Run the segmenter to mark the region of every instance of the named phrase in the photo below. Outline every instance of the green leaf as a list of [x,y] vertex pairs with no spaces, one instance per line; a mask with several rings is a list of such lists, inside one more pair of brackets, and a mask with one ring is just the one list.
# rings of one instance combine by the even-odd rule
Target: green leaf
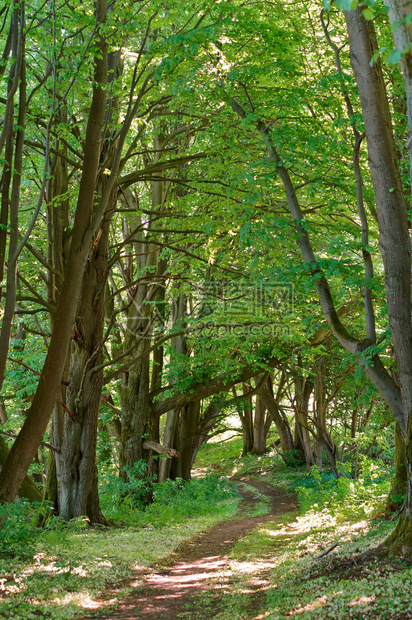
[[362,11],[362,13],[363,17],[367,20],[369,21],[373,19],[375,15],[374,11],[370,8],[367,8]]
[[373,65],[379,58],[379,51],[375,51],[370,61],[370,66],[374,66]]
[[402,53],[401,52],[397,50],[393,50],[389,55],[387,59],[388,63],[396,65],[399,63],[402,57]]
[[358,0],[336,0],[336,6],[346,11],[356,9],[358,5]]

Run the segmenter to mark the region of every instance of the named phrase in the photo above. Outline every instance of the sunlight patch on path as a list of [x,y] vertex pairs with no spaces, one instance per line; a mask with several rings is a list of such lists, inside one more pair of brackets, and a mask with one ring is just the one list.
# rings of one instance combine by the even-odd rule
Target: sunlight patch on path
[[[230,601],[238,592],[247,599],[249,608],[249,598],[253,603],[247,618],[258,620],[265,618],[262,606],[266,592],[270,585],[270,573],[273,568],[273,557],[260,557],[256,562],[241,558],[233,561],[228,554],[237,541],[244,541],[248,533],[260,527],[273,527],[278,515],[293,509],[293,500],[268,485],[258,483],[260,493],[252,498],[246,497],[241,514],[247,509],[250,514],[259,502],[258,496],[268,490],[267,495],[270,499],[270,514],[262,514],[225,521],[181,547],[178,560],[174,564],[152,571],[136,589],[135,594],[121,604],[117,610],[101,618],[107,620],[167,620],[186,617],[195,620],[210,617],[219,618],[223,601]],[[231,616],[231,620],[240,620],[245,616],[236,614]],[[273,544],[273,554],[277,545]]]

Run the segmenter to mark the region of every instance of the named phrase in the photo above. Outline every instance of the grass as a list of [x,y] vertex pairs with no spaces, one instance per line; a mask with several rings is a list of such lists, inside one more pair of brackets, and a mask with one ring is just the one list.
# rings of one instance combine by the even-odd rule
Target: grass
[[238,483],[238,488],[241,492],[245,492],[249,497],[255,497],[260,500],[254,504],[252,509],[250,506],[246,507],[247,516],[250,517],[260,516],[268,514],[270,507],[271,501],[269,497],[261,495],[258,490],[254,487],[243,482]]
[[[337,481],[327,472],[321,474],[315,470],[310,477],[304,468],[287,468],[279,459],[268,457],[240,457],[239,442],[234,441],[232,445],[208,446],[200,456],[198,463],[206,470],[224,471],[235,475],[264,476],[265,481],[279,487],[297,490],[300,506],[300,515],[287,515],[280,521],[275,519],[256,529],[235,544],[225,570],[215,575],[211,584],[223,582],[230,575],[230,586],[220,599],[215,620],[285,620],[289,618],[319,620],[378,620],[411,618],[412,602],[412,558],[390,558],[377,554],[363,554],[377,548],[394,528],[393,522],[379,518],[389,487],[388,467],[378,462],[364,460],[362,474],[356,483],[348,476]],[[336,543],[337,547],[322,557],[317,557]],[[202,617],[195,612],[193,618]]]
[[[18,521],[27,525],[19,534],[31,539],[31,547],[25,548],[23,540],[15,541],[11,553],[0,553],[0,618],[11,620],[29,620],[37,618],[67,620],[115,606],[143,576],[146,568],[164,560],[183,542],[236,513],[239,498],[234,487],[221,482],[216,476],[209,477],[192,485],[167,483],[159,492],[163,501],[163,514],[161,504],[155,502],[146,512],[134,510],[134,525],[130,514],[127,527],[89,529],[82,518],[72,522],[67,526],[56,520],[43,532],[30,527],[27,511],[22,510],[22,518]],[[207,501],[215,496],[217,501]]]
[[[237,478],[261,479],[298,495],[301,512],[270,519],[234,544],[227,565],[209,581],[210,590],[194,597],[189,610],[181,616],[197,620],[213,615],[216,620],[286,620],[291,618],[321,620],[399,620],[411,617],[412,601],[412,559],[371,555],[352,561],[361,554],[378,546],[394,527],[393,523],[379,517],[389,486],[388,468],[377,462],[365,459],[356,482],[348,475],[337,482],[329,472],[320,473],[315,468],[310,476],[304,468],[288,468],[277,455],[271,454],[260,457],[241,457],[242,441],[235,439],[228,442],[205,445],[201,450],[195,465],[197,478],[189,485],[181,482],[159,485],[157,502],[144,512],[137,510],[127,512],[126,527],[89,529],[81,519],[67,526],[56,521],[53,527],[34,535],[27,514],[22,519],[15,515],[15,532],[18,540],[24,537],[30,543],[25,551],[12,555],[0,554],[0,583],[3,595],[0,605],[0,618],[11,620],[34,620],[40,616],[45,619],[70,620],[79,616],[100,613],[106,607],[113,608],[144,575],[147,567],[164,562],[180,544],[223,519],[231,519],[237,511],[238,499],[232,488],[219,481],[219,475]],[[267,515],[268,502],[259,501],[250,516]],[[257,490],[242,483],[244,489],[255,496]],[[336,543],[337,547],[323,557],[317,557]]]
[[280,456],[273,451],[261,456],[248,455],[242,456],[243,443],[241,437],[236,437],[223,443],[211,442],[202,446],[197,456],[195,463],[194,476],[212,472],[237,479],[243,476],[259,476],[263,473],[270,473],[272,477],[270,481],[275,485],[290,490],[291,483],[302,478],[302,473],[306,474],[306,467],[300,467],[294,468],[286,467]]
[[[213,617],[217,620],[241,620],[262,619],[277,620],[291,618],[334,620],[352,618],[362,620],[398,617],[399,612],[410,610],[412,605],[412,594],[410,590],[411,567],[375,561],[371,564],[361,564],[359,569],[343,565],[344,561],[379,543],[385,538],[391,527],[387,522],[372,524],[366,520],[356,523],[338,524],[323,514],[314,520],[313,515],[301,516],[289,523],[270,522],[255,530],[235,545],[227,569],[231,575],[231,591],[223,597],[219,614]],[[340,540],[338,550],[320,560],[315,557],[337,540]],[[223,579],[223,574],[214,576],[216,581]]]
[[[383,542],[393,526],[387,522],[372,522],[367,519],[355,521],[339,522],[323,510],[315,519],[313,514],[306,514],[287,526],[274,528],[266,533],[280,546],[276,555],[267,602],[268,616],[271,620],[289,617],[329,619],[374,619],[395,618],[400,611],[410,610],[412,605],[412,594],[410,589],[411,571],[410,567],[394,563],[390,560],[373,557],[365,561],[352,564],[351,559]],[[336,541],[339,545],[337,550],[322,558],[318,558],[321,552],[329,548]]]

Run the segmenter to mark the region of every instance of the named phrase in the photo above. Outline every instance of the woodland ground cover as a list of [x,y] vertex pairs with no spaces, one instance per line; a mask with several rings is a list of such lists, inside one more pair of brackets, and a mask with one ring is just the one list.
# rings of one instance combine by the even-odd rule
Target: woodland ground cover
[[[281,523],[277,520],[258,528],[236,543],[230,557],[233,588],[229,595],[224,597],[221,611],[215,617],[222,620],[257,618],[275,620],[291,617],[310,618],[371,620],[390,618],[410,618],[412,606],[411,588],[412,566],[410,559],[399,557],[381,557],[367,553],[382,544],[393,529],[394,521],[384,515],[385,504],[390,486],[391,472],[387,464],[378,460],[365,459],[355,479],[347,474],[338,480],[329,472],[320,473],[314,469],[310,476],[301,468],[287,468],[274,456],[235,458],[239,443],[235,440],[215,448],[211,443],[200,453],[198,463],[215,470],[216,448],[222,456],[221,462],[226,471],[248,472],[257,479],[264,479],[279,487],[296,491],[299,499],[299,514],[286,515]],[[256,592],[250,592],[250,575],[257,575],[268,566],[271,568],[271,584],[256,615],[251,611],[256,604]],[[318,557],[335,543],[337,547],[323,557]],[[219,583],[219,574],[213,579]]]
[[[396,557],[381,559],[373,556],[351,564],[352,559],[381,543],[394,527],[393,521],[384,519],[383,511],[390,485],[390,468],[380,460],[364,460],[355,479],[348,474],[337,481],[331,473],[314,471],[309,475],[302,467],[287,467],[275,452],[260,456],[240,456],[243,442],[236,438],[226,442],[206,444],[201,450],[195,466],[195,479],[191,482],[165,480],[155,491],[155,503],[145,508],[122,502],[119,488],[117,510],[112,512],[114,527],[90,528],[83,518],[67,523],[55,518],[40,530],[37,526],[39,510],[22,503],[3,506],[3,516],[8,509],[10,517],[1,533],[0,569],[2,590],[1,617],[25,620],[38,617],[68,619],[116,605],[143,577],[146,567],[166,561],[181,542],[225,519],[234,518],[239,500],[234,484],[226,478],[252,477],[298,494],[299,513],[286,515],[283,521],[273,520],[256,529],[235,544],[230,555],[231,587],[220,599],[217,617],[221,620],[298,617],[307,618],[395,618],[412,607],[412,595],[410,591],[411,567],[409,562]],[[248,578],[269,568],[271,584],[258,599],[259,614],[254,613],[256,592],[248,591]],[[193,603],[192,618],[201,618],[211,603],[205,594]],[[267,504],[263,500],[252,510],[254,515],[267,513]],[[322,558],[315,558],[336,542],[338,547]],[[210,587],[224,577],[217,571],[213,576]],[[113,505],[113,487],[110,491]]]
[[113,605],[127,594],[131,581],[139,580],[139,571],[169,556],[179,544],[217,522],[234,514],[239,500],[235,487],[213,475],[191,483],[166,481],[156,490],[154,503],[146,509],[123,504],[119,496],[115,497],[112,488],[111,499],[113,521],[113,527],[90,528],[84,518],[73,520],[67,524],[59,519],[51,519],[42,530],[38,526],[39,518],[44,511],[40,505],[35,506],[20,502],[2,507],[1,518],[6,518],[6,525],[0,532],[0,574],[1,592],[0,617],[18,620],[38,617],[67,619],[89,610]]

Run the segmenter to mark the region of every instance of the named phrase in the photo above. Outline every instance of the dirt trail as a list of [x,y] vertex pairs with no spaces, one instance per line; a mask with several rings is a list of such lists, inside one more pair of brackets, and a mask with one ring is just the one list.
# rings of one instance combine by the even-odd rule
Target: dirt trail
[[[172,555],[172,563],[162,568],[154,567],[133,595],[123,601],[116,610],[108,614],[95,616],[94,620],[169,620],[173,618],[185,618],[190,619],[198,617],[195,611],[197,595],[207,594],[209,600],[207,613],[208,617],[214,617],[213,608],[217,614],[221,597],[231,589],[231,576],[223,577],[218,583],[211,584],[209,580],[213,578],[217,571],[223,571],[228,564],[228,555],[235,542],[245,536],[255,528],[295,508],[295,502],[290,496],[262,481],[253,481],[246,478],[240,478],[235,481],[245,483],[256,488],[259,493],[254,495],[249,492],[241,492],[244,501],[240,503],[239,513],[250,511],[250,507],[259,502],[259,494],[269,497],[271,501],[269,514],[252,517],[240,517],[214,525],[212,529],[181,545]],[[268,584],[270,567],[267,567],[266,574],[252,575],[249,586],[251,594],[256,596],[254,611],[256,612],[262,594]]]

